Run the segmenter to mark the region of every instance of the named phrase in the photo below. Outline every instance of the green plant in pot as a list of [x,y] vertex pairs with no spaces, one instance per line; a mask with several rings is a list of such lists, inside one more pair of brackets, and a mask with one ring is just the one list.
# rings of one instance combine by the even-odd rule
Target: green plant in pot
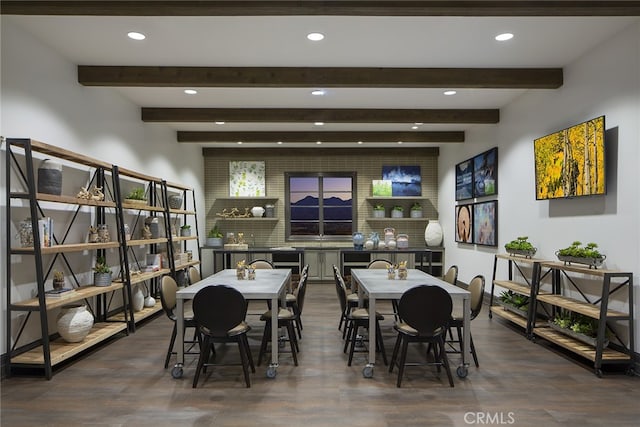
[[523,255],[527,257],[533,256],[537,250],[528,240],[528,236],[521,236],[505,244],[506,251],[513,255]]
[[191,234],[191,226],[187,224],[185,224],[180,227],[180,232],[181,236],[186,237],[190,236]]
[[112,281],[112,270],[108,265],[104,256],[98,256],[96,260],[95,266],[93,267],[94,275],[94,286],[109,286]]
[[217,225],[216,224],[208,233],[206,243],[207,246],[216,247],[222,247],[223,245],[223,235],[220,231]]
[[391,213],[391,217],[394,218],[402,218],[403,216],[403,207],[399,205],[396,205],[392,207]]
[[55,270],[53,272],[53,288],[56,289],[63,289],[65,284],[64,275],[65,274],[61,271]]
[[422,216],[422,207],[420,203],[418,202],[414,202],[411,207],[410,214],[412,218],[421,218]]
[[383,204],[377,203],[379,204],[375,204],[373,208],[373,216],[377,218],[384,218],[385,216],[385,208]]
[[525,295],[518,294],[512,291],[508,290],[509,291],[504,291],[500,294],[499,299],[503,304],[502,304],[506,309],[514,308],[516,312],[524,312],[528,311],[529,303],[529,297]]
[[130,191],[125,199],[125,201],[129,203],[142,204],[146,204],[147,199],[146,201],[145,191],[144,187],[135,187]]
[[569,246],[555,252],[559,260],[569,264],[573,262],[587,265],[591,268],[596,268],[602,264],[607,257],[598,251],[598,245],[592,242],[583,246],[580,241],[575,241]]

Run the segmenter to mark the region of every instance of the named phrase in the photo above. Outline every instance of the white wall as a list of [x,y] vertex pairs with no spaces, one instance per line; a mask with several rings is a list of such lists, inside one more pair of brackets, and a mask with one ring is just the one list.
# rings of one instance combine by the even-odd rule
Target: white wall
[[[466,143],[442,147],[439,166],[439,204],[440,220],[445,231],[446,265],[457,264],[460,268],[460,280],[467,282],[476,274],[484,274],[490,289],[494,256],[495,252],[504,252],[504,244],[518,236],[527,236],[538,249],[537,258],[555,260],[555,250],[568,246],[572,241],[597,242],[601,251],[607,256],[605,268],[634,272],[636,314],[639,300],[637,286],[640,269],[640,180],[637,173],[640,157],[640,23],[635,23],[588,53],[564,69],[564,84],[559,90],[534,90],[527,92],[501,111],[500,123],[492,127],[478,126],[466,134]],[[563,200],[535,201],[533,139],[601,115],[606,115],[607,195]],[[458,244],[454,240],[455,164],[494,146],[498,146],[498,248]],[[636,321],[636,343],[640,335],[640,322]],[[498,272],[506,279],[506,269]]]
[[[204,207],[203,168],[203,158],[199,147],[180,144],[176,142],[175,132],[170,132],[163,126],[144,124],[140,118],[140,109],[111,89],[84,87],[77,83],[76,65],[69,62],[14,24],[3,19],[2,23],[0,136],[9,137],[31,138],[109,162],[119,166],[193,187],[198,197],[197,206]],[[0,203],[0,221],[3,235],[0,255],[2,314],[0,332],[1,336],[0,353],[5,353],[6,283],[4,268],[6,261],[4,226],[6,220],[5,197],[6,186],[4,170],[5,160],[3,146],[0,185],[2,192]],[[198,223],[204,226],[204,212],[199,212]]]

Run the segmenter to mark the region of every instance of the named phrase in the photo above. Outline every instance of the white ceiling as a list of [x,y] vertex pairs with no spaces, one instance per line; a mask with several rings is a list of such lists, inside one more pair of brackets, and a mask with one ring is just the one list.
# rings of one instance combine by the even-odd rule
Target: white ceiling
[[[156,66],[321,67],[564,67],[601,42],[635,21],[638,17],[396,17],[298,16],[270,17],[131,17],[79,16],[5,16],[1,19],[9,19],[22,26],[73,63],[80,65],[135,65]],[[456,96],[443,96],[443,89],[398,89],[328,88],[325,97],[310,96],[310,88],[198,88],[197,95],[185,95],[182,88],[105,88],[93,87],[89,90],[116,90],[140,107],[283,108],[503,108],[527,90],[517,89],[459,89]],[[167,126],[174,130],[223,131],[410,131],[410,124],[327,124],[320,128],[310,123],[227,123],[223,126],[205,123],[157,123],[149,126]],[[424,124],[418,130],[465,130],[473,126],[491,126],[464,124]],[[312,42],[305,38],[308,32],[322,32],[327,36],[322,42]],[[130,30],[146,33],[146,41],[131,41],[126,35]],[[494,35],[509,31],[516,36],[509,42],[495,42]]]

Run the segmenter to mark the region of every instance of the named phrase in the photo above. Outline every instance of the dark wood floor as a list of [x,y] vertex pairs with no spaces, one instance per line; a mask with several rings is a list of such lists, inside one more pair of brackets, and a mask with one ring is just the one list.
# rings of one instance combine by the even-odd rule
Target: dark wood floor
[[[472,329],[480,360],[480,368],[471,367],[467,379],[455,378],[455,388],[449,388],[445,374],[438,375],[433,368],[408,368],[401,389],[396,388],[396,375],[388,373],[380,359],[372,379],[363,379],[364,353],[356,355],[353,367],[347,367],[337,326],[338,305],[334,286],[310,284],[308,288],[304,318],[304,333],[298,367],[294,367],[289,354],[282,355],[277,379],[266,379],[264,363],[252,377],[252,387],[246,390],[240,366],[211,368],[196,390],[191,387],[195,360],[188,357],[184,378],[176,380],[162,367],[172,324],[163,315],[139,327],[135,334],[116,340],[62,369],[49,382],[41,378],[13,377],[2,381],[1,422],[2,426],[204,426],[454,426],[500,424],[526,426],[637,426],[640,422],[640,380],[608,369],[603,378],[597,378],[587,363],[577,363],[543,342],[533,343],[497,318],[489,319],[485,309],[473,323]],[[256,358],[262,326],[257,318],[252,318],[251,345]],[[387,351],[391,353],[394,336],[388,316],[383,327]],[[237,351],[234,346],[219,352],[235,359]],[[453,363],[457,365],[459,358],[452,356]]]

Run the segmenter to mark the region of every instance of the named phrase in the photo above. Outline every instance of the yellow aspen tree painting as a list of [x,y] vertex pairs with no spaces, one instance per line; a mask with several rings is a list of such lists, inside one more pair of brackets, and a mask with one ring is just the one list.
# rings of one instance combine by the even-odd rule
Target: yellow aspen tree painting
[[536,199],[540,200],[601,194],[605,194],[605,167],[604,138],[605,132],[604,115],[571,127],[537,139],[534,142],[535,167],[536,179]]

